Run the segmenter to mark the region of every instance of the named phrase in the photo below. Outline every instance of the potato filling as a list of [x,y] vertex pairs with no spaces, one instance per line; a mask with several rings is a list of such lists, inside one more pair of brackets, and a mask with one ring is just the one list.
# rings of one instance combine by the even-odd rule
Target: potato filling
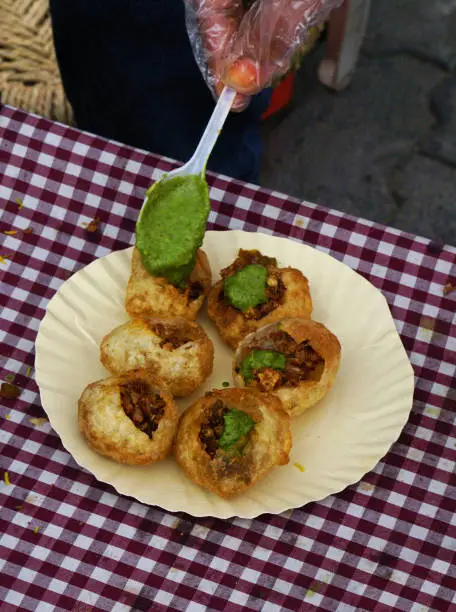
[[199,438],[207,454],[213,459],[215,456],[219,445],[219,441],[223,431],[224,423],[224,417],[229,409],[221,400],[216,400],[212,405],[201,426]]
[[191,282],[186,289],[188,293],[188,301],[193,301],[199,298],[204,292],[204,287],[201,282],[195,281],[196,282]]
[[168,325],[164,323],[155,323],[153,324],[149,324],[149,327],[153,333],[160,337],[160,348],[170,351],[174,350],[185,344],[193,339],[187,329],[183,329],[179,327]]
[[[243,375],[245,383],[249,386],[255,386],[264,391],[269,392],[283,386],[296,386],[303,381],[319,381],[324,369],[324,359],[314,350],[309,341],[297,342],[287,333],[283,331],[274,331],[261,340],[261,347],[251,348],[237,368],[237,372]],[[257,353],[273,353],[284,356],[284,362],[279,365],[265,365],[259,361],[256,369],[252,357]],[[247,377],[244,373],[249,372]]]
[[134,380],[121,385],[120,390],[121,405],[125,413],[139,430],[146,433],[150,439],[158,427],[160,420],[163,416],[166,403],[160,395],[151,389],[147,382],[140,380]]

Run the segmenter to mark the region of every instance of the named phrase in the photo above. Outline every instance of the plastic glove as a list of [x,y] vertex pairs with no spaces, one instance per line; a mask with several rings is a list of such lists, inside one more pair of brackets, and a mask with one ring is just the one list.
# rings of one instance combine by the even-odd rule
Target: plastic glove
[[[186,9],[186,22],[188,34],[196,61],[207,83],[214,95],[218,97],[222,90],[224,85],[220,79],[220,75],[224,57],[227,50],[232,48],[235,42],[237,33],[244,13],[244,5],[243,0],[184,0]],[[242,110],[248,105],[249,97],[239,94],[232,105],[232,110]]]
[[289,69],[295,53],[306,41],[309,32],[313,27],[326,20],[330,12],[341,4],[343,0],[257,0],[245,11],[243,0],[185,0],[187,9],[187,28],[197,62],[213,92],[220,93],[223,83],[231,86],[245,96],[237,98],[235,109],[245,107],[248,97],[258,92],[285,74]]

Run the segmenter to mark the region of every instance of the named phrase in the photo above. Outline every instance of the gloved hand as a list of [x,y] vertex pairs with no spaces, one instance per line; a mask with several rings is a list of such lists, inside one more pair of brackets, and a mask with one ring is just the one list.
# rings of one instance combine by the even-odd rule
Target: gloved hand
[[197,62],[208,84],[214,93],[220,93],[224,83],[240,92],[233,107],[234,110],[241,110],[247,105],[250,96],[260,91],[288,71],[295,52],[304,44],[311,28],[324,21],[332,10],[341,4],[343,0],[255,0],[252,4],[252,0],[185,0],[187,12],[187,28]]

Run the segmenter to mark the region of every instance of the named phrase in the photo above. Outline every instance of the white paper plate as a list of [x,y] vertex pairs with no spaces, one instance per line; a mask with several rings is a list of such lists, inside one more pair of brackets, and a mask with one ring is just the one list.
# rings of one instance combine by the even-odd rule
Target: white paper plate
[[[128,320],[124,307],[125,290],[130,271],[131,248],[113,253],[92,263],[72,276],[50,301],[39,331],[36,344],[36,377],[40,390],[42,404],[63,444],[77,462],[101,480],[114,486],[119,492],[171,511],[184,511],[195,516],[240,517],[251,518],[266,512],[276,513],[324,498],[357,481],[382,458],[399,435],[408,418],[413,396],[413,373],[385,299],[369,282],[337,260],[310,247],[292,241],[263,234],[237,231],[206,232],[203,248],[208,254],[215,281],[220,270],[234,259],[239,248],[258,249],[264,254],[277,257],[280,265],[297,267],[308,277],[314,305],[313,318],[322,322],[339,337],[342,347],[341,366],[334,387],[323,401],[293,422],[293,444],[290,463],[275,470],[246,493],[232,500],[223,500],[189,482],[172,457],[152,466],[122,466],[93,452],[86,444],[77,426],[77,401],[85,385],[108,375],[99,362],[99,344],[103,336],[116,326]],[[212,378],[191,397],[178,401],[181,410],[207,390],[231,380],[231,351],[222,343],[207,316],[203,313],[198,319],[214,342],[216,356]],[[304,466],[303,473],[294,463]]]

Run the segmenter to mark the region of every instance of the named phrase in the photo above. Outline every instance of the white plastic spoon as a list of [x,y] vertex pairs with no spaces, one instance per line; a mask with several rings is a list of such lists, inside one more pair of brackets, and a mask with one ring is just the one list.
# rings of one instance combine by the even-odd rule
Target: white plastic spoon
[[[173,170],[161,178],[159,182],[162,183],[179,176],[196,175],[204,175],[208,159],[216,142],[236,96],[237,91],[225,86],[220,96],[210,119],[195,151],[190,160],[182,166]],[[150,190],[154,188],[155,184],[147,191],[138,219],[139,220],[146,204]]]

